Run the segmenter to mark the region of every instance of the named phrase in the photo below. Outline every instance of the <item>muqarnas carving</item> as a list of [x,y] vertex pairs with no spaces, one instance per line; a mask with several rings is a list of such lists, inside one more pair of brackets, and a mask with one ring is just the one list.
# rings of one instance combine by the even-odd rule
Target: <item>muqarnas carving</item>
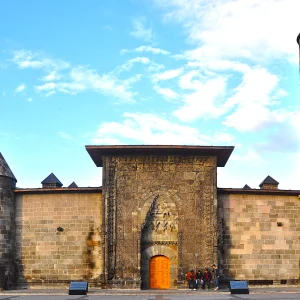
[[158,194],[153,200],[149,209],[146,216],[145,221],[142,226],[142,244],[148,244],[165,242],[169,242],[177,243],[178,239],[178,215],[175,204],[171,201],[167,199],[163,199]]

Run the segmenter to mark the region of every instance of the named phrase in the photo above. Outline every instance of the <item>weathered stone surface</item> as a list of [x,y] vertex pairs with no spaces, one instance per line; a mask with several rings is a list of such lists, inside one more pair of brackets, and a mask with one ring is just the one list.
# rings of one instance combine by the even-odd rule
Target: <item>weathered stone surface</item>
[[[17,259],[22,268],[20,280],[28,283],[33,282],[54,280],[59,281],[84,279],[91,280],[99,277],[103,271],[102,252],[103,242],[101,239],[101,225],[102,221],[101,212],[101,194],[97,193],[60,193],[38,193],[34,194],[18,194],[16,198],[16,222],[17,234],[16,232]],[[63,229],[60,232],[58,228]]]
[[192,268],[209,266],[216,261],[216,199],[216,158],[195,156],[190,157],[172,156],[136,156],[103,157],[103,202],[106,220],[107,243],[106,250],[106,278],[122,280],[126,278],[134,281],[142,279],[142,288],[149,288],[149,259],[156,255],[164,255],[171,259],[171,285],[175,287],[178,277]]
[[298,196],[279,196],[258,194],[251,195],[233,194],[218,194],[218,200],[219,204],[218,209],[219,232],[221,237],[219,241],[220,257],[220,267],[225,277],[237,279],[258,280],[282,280],[299,279],[300,241],[300,224],[299,220],[300,210],[300,202]]

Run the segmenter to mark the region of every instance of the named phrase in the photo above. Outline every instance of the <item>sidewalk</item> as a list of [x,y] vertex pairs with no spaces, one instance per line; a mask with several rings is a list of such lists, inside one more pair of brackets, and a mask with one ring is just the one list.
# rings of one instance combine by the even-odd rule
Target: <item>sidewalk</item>
[[[211,290],[199,290],[195,291],[185,290],[127,290],[113,290],[103,289],[89,288],[88,295],[134,295],[138,296],[159,295],[179,295],[204,295],[216,293],[219,294],[230,294],[229,288],[222,288],[217,291]],[[13,290],[1,291],[0,295],[20,296],[21,295],[68,295],[68,288],[64,289],[60,288],[61,289],[48,288],[50,289],[29,289]],[[258,294],[287,293],[300,294],[300,286],[294,286],[282,285],[280,286],[263,286],[249,287],[250,294]]]

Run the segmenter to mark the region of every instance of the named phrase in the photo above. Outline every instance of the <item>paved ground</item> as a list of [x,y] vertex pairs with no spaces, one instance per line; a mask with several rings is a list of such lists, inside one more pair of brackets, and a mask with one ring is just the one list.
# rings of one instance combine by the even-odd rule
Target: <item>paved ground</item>
[[87,295],[68,295],[68,289],[40,289],[18,290],[4,291],[0,292],[0,300],[76,300],[130,300],[190,300],[212,300],[216,299],[225,300],[282,300],[300,300],[300,287],[292,286],[284,286],[280,287],[260,287],[250,288],[250,294],[246,295],[240,294],[232,295],[228,289],[222,289],[218,291],[208,290],[204,291],[174,290],[149,290],[145,291],[129,290],[104,290],[90,289]]

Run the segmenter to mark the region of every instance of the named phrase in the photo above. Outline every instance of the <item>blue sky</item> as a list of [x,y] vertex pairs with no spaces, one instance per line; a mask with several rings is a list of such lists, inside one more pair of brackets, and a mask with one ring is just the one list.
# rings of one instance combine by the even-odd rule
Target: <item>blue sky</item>
[[152,144],[236,146],[225,168],[218,168],[218,187],[240,187],[246,184],[255,189],[268,174],[278,181],[280,189],[300,189],[299,173],[300,165],[300,115],[297,35],[300,31],[300,0],[214,0],[135,0],[87,1],[73,0],[29,1],[2,0],[0,4],[0,150],[18,180],[17,187],[40,187],[43,179],[53,172],[66,187],[74,181],[80,186],[101,186],[101,169],[96,167],[85,149],[84,145]]

